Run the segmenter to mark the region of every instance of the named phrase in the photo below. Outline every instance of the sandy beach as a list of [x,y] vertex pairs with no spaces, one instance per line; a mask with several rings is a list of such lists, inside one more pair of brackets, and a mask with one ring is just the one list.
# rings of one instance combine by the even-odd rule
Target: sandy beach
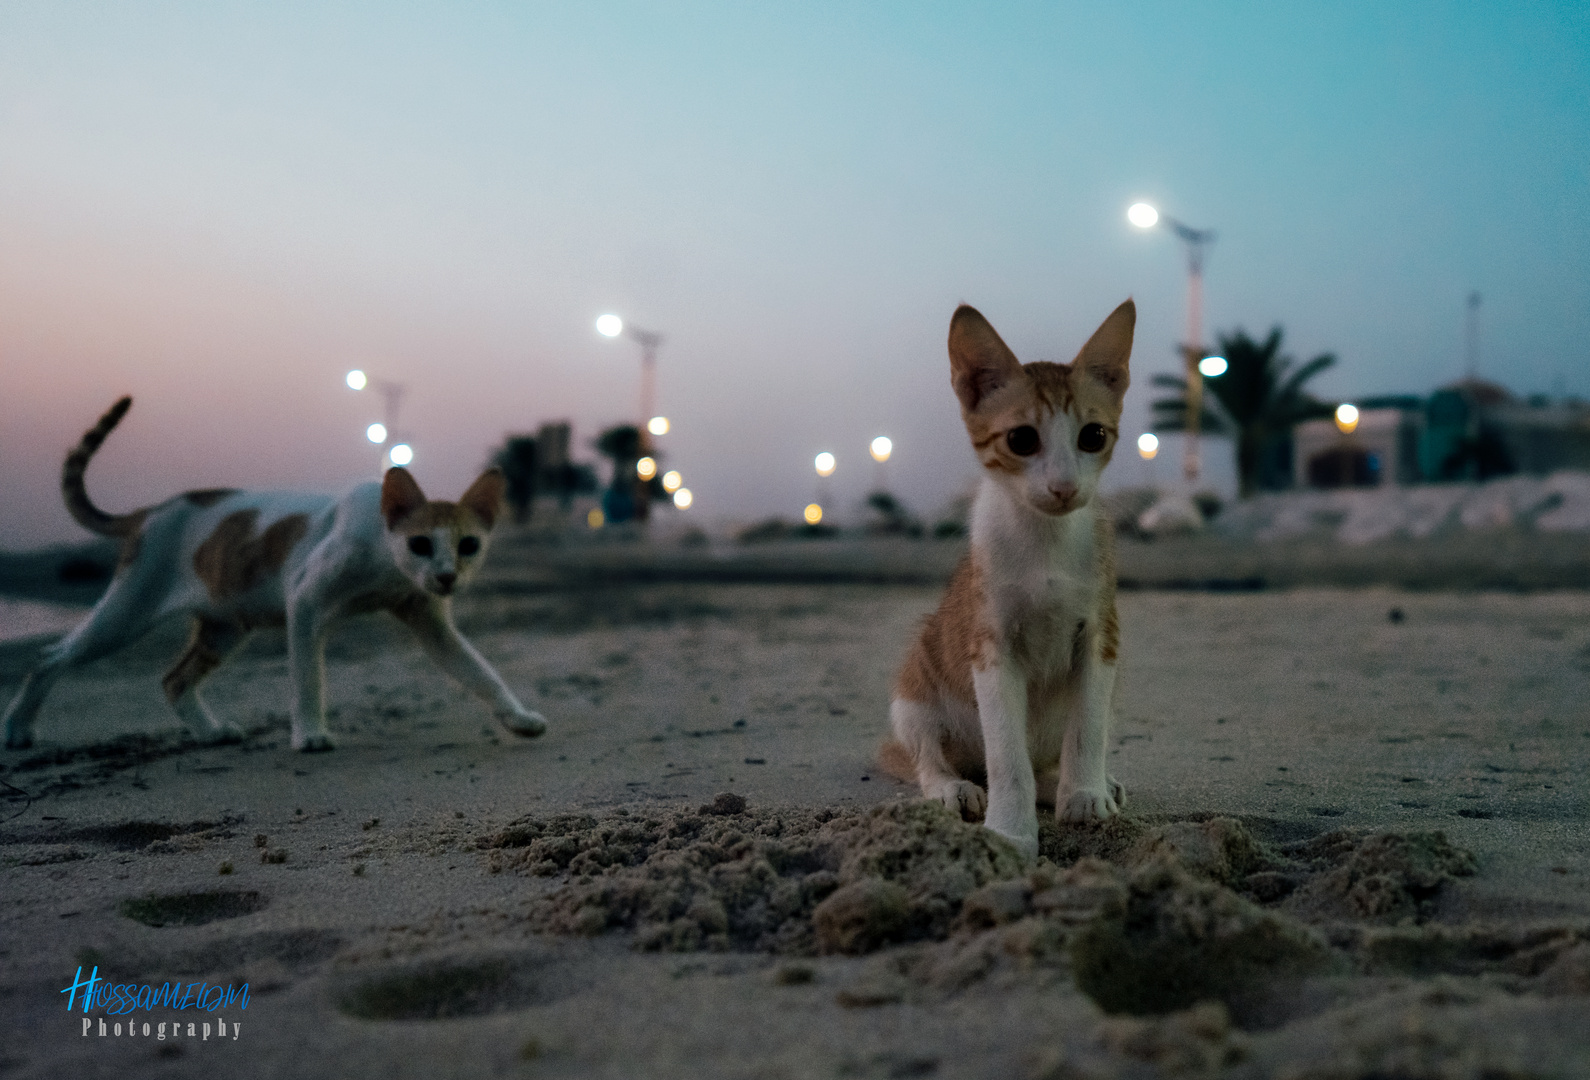
[[[173,626],[63,679],[40,716],[37,746],[2,757],[0,990],[12,1019],[0,1071],[15,1076],[1121,1077],[1166,1075],[1336,1077],[1586,1076],[1590,1066],[1590,594],[1575,588],[1583,555],[1524,545],[1511,589],[1460,589],[1465,552],[1430,548],[1308,578],[1299,550],[1158,546],[1123,553],[1122,676],[1110,761],[1130,793],[1125,817],[1104,827],[1045,827],[1040,863],[1028,866],[982,829],[952,820],[876,769],[892,672],[956,553],[954,543],[769,548],[723,559],[506,545],[458,609],[461,627],[551,728],[536,741],[503,733],[385,620],[351,622],[332,639],[328,684],[336,752],[305,757],[287,749],[288,684],[281,635],[262,633],[210,682],[211,705],[251,732],[242,746],[202,748],[182,738],[158,679],[183,632]],[[62,990],[93,969],[116,985],[248,986],[247,1008],[95,1010],[68,1012]],[[0,646],[0,694],[9,698],[52,625],[33,624]],[[1444,582],[1405,578],[1443,565],[1456,567]],[[141,1034],[180,1019],[182,1035]]]

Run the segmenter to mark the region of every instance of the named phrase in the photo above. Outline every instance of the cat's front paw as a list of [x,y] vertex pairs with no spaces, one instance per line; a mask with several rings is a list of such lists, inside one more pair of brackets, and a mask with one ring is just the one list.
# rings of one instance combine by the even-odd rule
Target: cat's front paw
[[541,714],[532,710],[523,710],[516,712],[498,713],[498,718],[504,727],[515,734],[525,737],[534,737],[542,735],[547,729],[547,722]]
[[1039,840],[1037,835],[1036,828],[1029,834],[1010,831],[990,825],[988,828],[1008,841],[1018,849],[1026,860],[1032,861],[1037,858],[1039,850]]
[[977,784],[964,780],[959,780],[947,785],[934,795],[939,801],[966,821],[979,821],[985,816],[987,801],[986,791]]
[[1124,810],[1126,798],[1126,791],[1123,785],[1113,776],[1107,776],[1107,787],[1110,797],[1115,803],[1118,811]]
[[1109,791],[1083,788],[1072,792],[1058,803],[1056,813],[1057,819],[1062,822],[1075,823],[1084,823],[1104,820],[1119,813],[1120,807]]
[[300,735],[295,733],[292,742],[292,746],[294,750],[305,753],[323,752],[335,749],[335,744],[328,732],[317,732]]

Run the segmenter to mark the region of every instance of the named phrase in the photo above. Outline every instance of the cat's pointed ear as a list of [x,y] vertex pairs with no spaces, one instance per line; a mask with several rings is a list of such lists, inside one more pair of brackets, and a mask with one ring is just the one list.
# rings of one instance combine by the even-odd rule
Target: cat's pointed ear
[[459,500],[459,505],[468,508],[484,522],[488,529],[492,527],[500,512],[505,489],[505,478],[501,469],[494,467],[483,473],[470,487]]
[[392,467],[386,473],[383,480],[381,496],[381,512],[389,530],[393,528],[399,521],[426,504],[427,500],[417,483],[406,469],[399,467]]
[[952,317],[948,341],[952,372],[952,386],[966,413],[974,412],[988,395],[1010,383],[1026,377],[1019,361],[977,309],[962,304]]
[[1134,300],[1128,299],[1116,308],[1103,322],[1076,357],[1072,367],[1106,386],[1119,403],[1129,385],[1129,360],[1133,339],[1136,314]]

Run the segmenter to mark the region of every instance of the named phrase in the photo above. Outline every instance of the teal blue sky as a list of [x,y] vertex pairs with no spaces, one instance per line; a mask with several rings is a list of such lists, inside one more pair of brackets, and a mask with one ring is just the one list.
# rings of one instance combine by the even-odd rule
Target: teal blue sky
[[[78,4],[12,2],[0,7],[0,402],[0,547],[77,536],[55,493],[61,452],[122,391],[138,404],[89,474],[98,501],[119,510],[211,483],[334,490],[375,473],[376,456],[360,434],[381,408],[340,381],[353,365],[409,385],[403,420],[422,485],[454,496],[505,432],[567,416],[581,440],[636,411],[637,350],[591,330],[605,310],[664,333],[659,405],[676,423],[664,446],[710,521],[795,513],[814,493],[811,455],[831,449],[841,462],[828,496],[845,513],[876,478],[865,444],[880,432],[896,441],[888,482],[930,514],[975,474],[948,384],[943,333],[958,301],[980,306],[1023,359],[1067,359],[1115,303],[1132,294],[1141,311],[1125,435],[1146,429],[1150,373],[1171,370],[1184,316],[1184,256],[1171,235],[1133,230],[1123,213],[1138,198],[1219,235],[1206,270],[1206,325],[1214,331],[1282,325],[1296,356],[1334,351],[1341,360],[1315,387],[1333,398],[1429,389],[1462,375],[1464,296],[1482,293],[1480,374],[1520,392],[1590,393],[1590,12],[1583,4],[291,4]],[[1145,479],[1143,464],[1124,451],[1110,470],[1119,484]]]

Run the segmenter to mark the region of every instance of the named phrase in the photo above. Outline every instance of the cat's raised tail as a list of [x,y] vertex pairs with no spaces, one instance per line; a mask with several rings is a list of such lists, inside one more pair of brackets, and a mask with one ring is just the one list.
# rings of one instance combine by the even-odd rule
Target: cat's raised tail
[[124,396],[114,404],[82,438],[78,445],[68,454],[63,467],[61,486],[66,507],[76,521],[90,531],[107,536],[122,538],[136,532],[144,516],[142,511],[124,515],[108,514],[94,505],[88,495],[84,482],[84,475],[89,462],[109,434],[120,422],[132,404],[131,396]]

